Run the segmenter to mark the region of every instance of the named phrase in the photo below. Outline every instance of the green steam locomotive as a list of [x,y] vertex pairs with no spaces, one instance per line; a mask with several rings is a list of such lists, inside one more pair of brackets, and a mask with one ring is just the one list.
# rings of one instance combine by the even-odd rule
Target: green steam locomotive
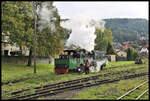
[[[84,71],[84,68],[86,60],[88,60],[89,61],[91,65],[90,66],[90,72],[97,72],[101,70],[105,65],[106,67],[106,64],[107,60],[105,56],[105,52],[100,51],[96,51],[88,52],[86,50],[82,49],[78,50],[64,50],[64,54],[59,55],[59,57],[55,59],[55,73],[58,74],[64,74],[70,72],[79,72],[79,71],[80,70],[80,72],[85,72]],[[80,68],[79,70],[78,68],[79,68]]]

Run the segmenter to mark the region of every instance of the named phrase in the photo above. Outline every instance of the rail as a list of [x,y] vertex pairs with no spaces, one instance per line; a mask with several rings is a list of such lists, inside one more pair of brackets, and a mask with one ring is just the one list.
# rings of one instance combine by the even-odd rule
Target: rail
[[9,98],[10,99],[33,99],[44,96],[57,95],[55,94],[61,93],[65,91],[79,89],[81,89],[85,87],[89,87],[103,84],[107,83],[111,83],[116,82],[122,80],[133,78],[144,76],[148,75],[148,72],[144,72],[142,73],[132,74],[118,77],[113,79],[95,80],[97,81],[93,82],[85,82],[77,84],[69,85],[63,87],[62,85],[62,87],[58,87],[51,89],[52,88],[48,89],[44,89],[31,94],[21,95],[14,96]]
[[148,82],[148,80],[143,83],[139,85],[131,90],[127,92],[121,96],[116,99],[119,100],[124,97],[128,95],[130,93],[134,91],[138,88],[142,86],[143,85]]
[[[86,77],[72,80],[65,81],[51,84],[48,84],[43,86],[35,87],[36,88],[33,88],[37,90],[41,88],[45,89],[49,88],[62,86],[62,84],[65,85],[74,84],[84,82],[86,81],[100,79],[98,78],[102,76],[106,77],[112,75],[110,76],[114,75],[126,73],[130,73],[128,72],[130,71],[138,69],[141,69],[145,67],[139,67],[137,68],[133,68],[128,70],[124,70],[116,72],[108,73],[100,74],[93,76]],[[30,89],[34,87],[26,87],[28,88],[23,88],[23,89],[11,92],[8,92],[3,95],[6,95],[8,94],[15,95],[22,92],[30,90]]]
[[146,90],[140,95],[135,99],[137,100],[143,96],[149,89]]

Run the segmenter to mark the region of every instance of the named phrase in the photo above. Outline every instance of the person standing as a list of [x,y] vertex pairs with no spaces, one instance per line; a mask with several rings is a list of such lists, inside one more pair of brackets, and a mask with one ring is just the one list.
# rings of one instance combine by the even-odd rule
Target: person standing
[[88,60],[86,60],[85,65],[85,73],[88,74],[89,74],[89,72],[90,64]]

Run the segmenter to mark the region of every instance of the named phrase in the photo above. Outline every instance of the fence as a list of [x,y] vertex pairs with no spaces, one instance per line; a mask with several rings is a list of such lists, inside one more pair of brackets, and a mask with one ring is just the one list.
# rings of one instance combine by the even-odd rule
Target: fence
[[[1,62],[6,63],[18,63],[27,64],[28,60],[28,56],[1,56]],[[47,57],[37,57],[36,62],[39,63],[52,63],[53,65],[54,61],[54,60]],[[33,62],[33,57],[32,60]]]

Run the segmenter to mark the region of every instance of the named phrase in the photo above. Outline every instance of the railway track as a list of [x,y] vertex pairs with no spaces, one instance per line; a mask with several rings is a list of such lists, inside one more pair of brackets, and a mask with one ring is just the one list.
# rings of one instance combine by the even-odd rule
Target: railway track
[[[10,83],[16,83],[20,82],[31,79],[36,78],[38,78],[36,77],[28,77],[24,78],[13,80],[2,82],[1,81],[1,85],[8,85]],[[46,75],[39,75],[38,77],[46,77],[50,75],[48,74]]]
[[[26,80],[33,79],[33,77],[26,77],[28,78],[24,78],[13,80],[2,82],[1,81],[1,85],[8,85],[10,83],[16,83],[21,82]],[[113,66],[109,68],[106,69],[109,69],[121,67],[132,66],[136,65],[134,64],[129,64],[127,65],[123,65],[117,66]],[[37,77],[46,77],[50,74],[46,75],[41,75]]]
[[[110,73],[101,74],[93,76],[82,78],[71,80],[66,81],[57,83],[51,84],[46,85],[33,88],[33,90],[34,88],[36,92],[37,91],[40,89],[44,89],[55,88],[69,85],[74,84],[85,82],[87,82],[91,80],[96,80],[100,78],[101,77],[105,77],[119,74],[128,73],[133,70],[141,69],[145,67],[137,67],[139,68],[134,68],[127,70],[121,71]],[[17,95],[23,93],[21,92],[30,91],[28,90],[32,89],[32,87],[27,87],[29,88],[25,88],[17,91],[11,92],[6,93],[5,95],[9,94],[13,95]]]
[[148,72],[144,72],[144,73],[135,74],[123,76],[117,77],[118,78],[108,79],[100,80],[96,80],[92,82],[84,82],[73,84],[69,84],[65,86],[53,87],[46,88],[42,89],[37,89],[39,90],[35,91],[35,93],[23,95],[16,95],[12,97],[8,98],[11,99],[34,99],[40,97],[53,95],[64,92],[65,91],[79,89],[81,89],[85,87],[89,87],[98,85],[102,84],[115,82],[120,80],[133,78],[137,77],[144,76],[148,75]]
[[[127,92],[121,96],[116,99],[119,100],[127,96],[128,96],[134,92],[136,92],[136,90],[143,86],[146,87],[144,85],[149,82],[148,80],[146,81],[132,89]],[[143,96],[149,89],[145,89],[140,95],[135,98],[137,100]]]

